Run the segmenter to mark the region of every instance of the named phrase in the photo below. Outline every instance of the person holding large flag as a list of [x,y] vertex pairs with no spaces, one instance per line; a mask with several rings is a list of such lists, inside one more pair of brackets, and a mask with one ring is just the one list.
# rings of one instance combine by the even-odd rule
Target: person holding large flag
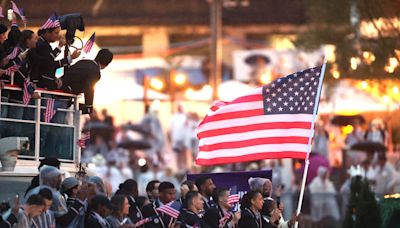
[[309,164],[309,157],[316,119],[326,65],[326,60],[323,65],[294,73],[278,79],[269,84],[255,89],[229,102],[218,101],[212,107],[208,114],[198,126],[199,150],[196,160],[197,165],[215,165],[269,159],[290,158],[305,159],[305,166],[299,200],[296,215],[300,214]]

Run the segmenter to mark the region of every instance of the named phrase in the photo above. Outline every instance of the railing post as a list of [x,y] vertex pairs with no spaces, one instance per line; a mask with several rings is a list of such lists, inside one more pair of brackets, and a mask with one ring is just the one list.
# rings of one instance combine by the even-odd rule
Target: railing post
[[35,111],[36,115],[35,116],[35,160],[38,161],[39,161],[40,153],[40,129],[41,111],[41,93],[39,93],[39,97],[40,98],[36,99],[36,106]]
[[80,163],[81,159],[81,153],[80,148],[77,143],[77,142],[81,136],[80,133],[80,112],[79,107],[78,96],[74,97],[74,109],[73,116],[74,134],[74,147],[73,145],[74,151],[74,156],[75,164],[76,164]]

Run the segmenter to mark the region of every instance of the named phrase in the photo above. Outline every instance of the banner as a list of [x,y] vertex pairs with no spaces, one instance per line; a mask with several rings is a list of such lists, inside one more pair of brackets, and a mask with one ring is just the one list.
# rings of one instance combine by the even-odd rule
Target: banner
[[206,176],[211,177],[216,187],[223,188],[229,188],[233,186],[237,186],[237,190],[241,192],[246,192],[250,190],[249,188],[248,179],[251,177],[256,177],[267,178],[272,181],[272,170],[262,170],[260,171],[254,171],[232,172],[216,173],[194,174],[188,174],[186,179],[194,182],[197,178]]

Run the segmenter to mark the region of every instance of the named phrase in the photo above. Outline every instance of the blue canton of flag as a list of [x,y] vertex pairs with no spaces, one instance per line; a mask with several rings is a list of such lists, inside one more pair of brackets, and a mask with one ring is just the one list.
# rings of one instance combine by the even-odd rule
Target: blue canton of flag
[[264,111],[266,115],[271,114],[313,114],[319,83],[319,78],[321,71],[321,66],[319,67],[312,68],[286,76],[275,81],[270,84],[263,87],[263,91]]

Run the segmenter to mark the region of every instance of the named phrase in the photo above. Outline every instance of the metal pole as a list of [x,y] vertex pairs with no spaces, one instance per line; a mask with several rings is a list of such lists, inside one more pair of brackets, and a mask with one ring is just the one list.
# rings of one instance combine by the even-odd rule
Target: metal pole
[[174,90],[174,82],[175,70],[172,66],[169,73],[169,92],[170,100],[171,110],[171,114],[175,113],[174,112],[175,97]]
[[143,99],[144,107],[143,105],[144,109],[144,114],[146,114],[146,108],[148,104],[148,94],[149,80],[148,76],[145,74],[143,78]]
[[211,38],[212,42],[211,47],[211,52],[210,59],[211,63],[210,80],[210,84],[213,89],[213,94],[212,99],[217,101],[218,97],[218,87],[221,81],[222,75],[221,77],[222,65],[222,11],[221,0],[212,0],[211,5],[210,12],[211,20]]

